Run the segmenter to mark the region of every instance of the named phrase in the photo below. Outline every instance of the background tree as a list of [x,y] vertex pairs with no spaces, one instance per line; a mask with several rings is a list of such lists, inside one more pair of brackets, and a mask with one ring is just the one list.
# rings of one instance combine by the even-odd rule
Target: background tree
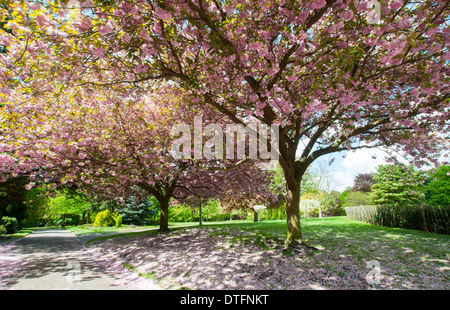
[[446,206],[450,206],[450,166],[442,165],[435,172],[431,174],[431,180],[427,186],[427,190],[428,202],[433,205]]
[[[70,225],[76,225],[80,222],[82,215],[90,209],[91,205],[86,201],[79,195],[71,195],[65,191],[61,191],[55,193],[54,197],[49,198],[47,203],[46,214],[49,219],[53,217],[55,223],[59,224]],[[66,218],[71,219],[66,222]]]
[[371,187],[374,183],[373,177],[373,173],[360,173],[355,176],[354,181],[353,188],[352,186],[352,191],[356,191],[365,193],[369,193],[371,191]]
[[206,204],[207,204],[210,198],[192,195],[185,198],[180,199],[182,203],[187,204],[192,210],[190,211],[196,210],[198,211],[199,225],[202,225],[203,223],[202,207]]
[[[180,91],[167,84],[160,84],[159,94],[143,94],[130,90],[129,94],[94,92],[79,92],[73,93],[60,103],[49,103],[45,100],[35,102],[33,108],[15,105],[14,118],[9,124],[11,130],[3,139],[6,145],[10,145],[14,152],[16,163],[10,169],[14,173],[31,170],[30,177],[34,182],[51,182],[54,187],[74,184],[91,193],[102,194],[104,199],[122,200],[127,197],[141,196],[145,198],[152,195],[158,200],[160,208],[160,231],[168,230],[168,214],[171,197],[182,200],[190,196],[211,198],[227,191],[232,193],[245,195],[251,192],[267,195],[262,199],[269,199],[270,192],[264,192],[269,186],[271,171],[263,171],[253,162],[245,162],[236,167],[233,161],[220,161],[203,158],[199,160],[175,159],[171,151],[173,139],[170,132],[181,116],[188,127],[193,121],[195,113],[199,112],[180,104]],[[214,115],[211,119],[217,124],[220,120]],[[37,115],[36,110],[42,111]]]
[[157,215],[160,208],[159,202],[152,196],[141,201],[136,197],[128,197],[124,203],[119,204],[116,208],[118,212],[122,215],[122,220],[123,224],[136,225],[140,226],[145,225],[149,225],[153,223],[153,220]]
[[425,173],[418,171],[411,166],[407,166],[403,164],[392,164],[388,165],[379,165],[373,178],[376,183],[372,187],[371,197],[376,205],[396,206],[412,206],[417,205],[423,202],[425,197],[425,189],[424,182],[426,177]]
[[373,203],[372,197],[371,197],[370,193],[368,193],[360,191],[353,191],[353,190],[349,192],[347,197],[345,206],[363,206],[372,205]]
[[23,223],[23,227],[36,227],[41,224],[41,220],[45,215],[48,202],[49,198],[47,189],[43,187],[34,187],[26,192],[25,197],[26,214],[24,219],[22,223]]
[[23,174],[18,176],[17,176],[0,183],[1,188],[3,193],[0,197],[0,212],[3,216],[7,216],[16,218],[20,227],[21,227],[22,221],[26,216],[27,207],[26,205],[27,193],[26,186],[29,182],[29,177]]

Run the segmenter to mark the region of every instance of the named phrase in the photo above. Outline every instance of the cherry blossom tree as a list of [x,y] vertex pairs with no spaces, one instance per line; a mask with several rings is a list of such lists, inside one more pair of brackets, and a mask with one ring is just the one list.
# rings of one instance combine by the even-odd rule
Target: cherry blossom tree
[[[299,214],[299,195],[302,176],[314,160],[328,154],[352,149],[385,146],[397,149],[419,165],[434,160],[444,147],[449,117],[449,0],[380,0],[376,2],[368,0],[233,0],[217,1],[213,0],[119,1],[113,3],[96,0],[82,1],[61,1],[8,3],[15,15],[7,24],[13,35],[2,33],[0,43],[9,47],[9,54],[2,58],[1,73],[2,93],[27,93],[30,101],[45,92],[55,92],[55,97],[73,87],[120,89],[125,85],[149,90],[148,81],[164,79],[169,80],[185,89],[193,102],[208,106],[237,124],[246,124],[254,118],[267,125],[278,124],[280,128],[279,159],[286,181],[287,244],[302,242]],[[28,82],[25,86],[10,88],[20,79]]]
[[[171,153],[172,137],[170,133],[172,127],[181,117],[188,123],[193,120],[192,108],[180,103],[180,97],[171,85],[160,84],[158,94],[141,95],[137,92],[132,92],[127,95],[110,92],[106,94],[97,92],[77,93],[62,97],[59,104],[36,99],[32,107],[17,104],[10,108],[12,118],[6,120],[8,131],[0,139],[4,148],[9,148],[11,157],[15,161],[6,172],[11,174],[28,173],[32,182],[29,187],[39,182],[49,183],[53,186],[75,184],[88,191],[106,199],[153,195],[161,203],[160,231],[168,231],[168,217],[170,198],[182,200],[190,196],[203,197],[216,197],[225,191],[242,192],[261,186],[254,180],[249,179],[249,175],[270,173],[259,169],[254,162],[246,162],[234,168],[232,161],[223,161],[174,159]],[[244,182],[248,186],[244,188],[240,185]]]

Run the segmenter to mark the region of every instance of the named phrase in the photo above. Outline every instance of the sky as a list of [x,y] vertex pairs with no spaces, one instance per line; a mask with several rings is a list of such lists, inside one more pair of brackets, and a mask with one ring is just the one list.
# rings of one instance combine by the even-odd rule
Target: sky
[[[376,172],[378,165],[386,164],[385,158],[387,153],[378,149],[362,149],[352,152],[346,152],[346,154],[335,154],[335,161],[330,168],[332,174],[335,181],[335,189],[341,192],[347,188],[353,186],[353,181],[357,174],[364,173]],[[342,159],[342,155],[346,156]]]
[[[348,187],[352,187],[355,176],[361,173],[365,173],[376,172],[377,166],[386,163],[385,157],[387,156],[387,152],[377,149],[359,149],[359,150],[337,153],[331,155],[318,160],[312,164],[312,169],[319,169],[320,165],[324,170],[324,174],[329,175],[330,182],[330,186],[329,190],[336,190],[340,192],[344,191]],[[334,159],[331,165],[329,163],[333,157]]]

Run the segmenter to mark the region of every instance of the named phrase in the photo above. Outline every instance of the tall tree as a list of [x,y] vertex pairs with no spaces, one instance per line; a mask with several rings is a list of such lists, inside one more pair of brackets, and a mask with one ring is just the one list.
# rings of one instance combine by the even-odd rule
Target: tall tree
[[395,206],[411,206],[418,205],[425,200],[425,188],[424,183],[427,176],[425,173],[418,171],[412,166],[407,166],[403,164],[392,164],[390,165],[381,165],[377,168],[377,172],[374,176],[374,181],[376,182],[372,187],[371,197],[374,203],[378,205]]
[[16,96],[25,93],[35,96],[47,91],[59,93],[77,86],[119,88],[126,84],[147,89],[149,80],[168,79],[189,91],[193,101],[207,105],[237,124],[247,124],[251,118],[270,126],[277,123],[280,127],[279,158],[286,182],[287,244],[302,242],[299,214],[300,185],[307,168],[319,157],[335,152],[366,147],[386,146],[395,148],[410,156],[418,164],[434,159],[446,144],[443,138],[448,130],[449,109],[449,29],[448,25],[450,0],[379,0],[379,11],[370,0],[247,0],[206,0],[128,1],[106,2],[99,0],[79,1],[81,8],[65,7],[65,1],[20,3],[15,6],[16,18],[8,24],[18,39],[2,36],[1,40],[10,40],[11,53],[3,59],[2,81],[18,75],[28,80],[26,88],[14,90]]

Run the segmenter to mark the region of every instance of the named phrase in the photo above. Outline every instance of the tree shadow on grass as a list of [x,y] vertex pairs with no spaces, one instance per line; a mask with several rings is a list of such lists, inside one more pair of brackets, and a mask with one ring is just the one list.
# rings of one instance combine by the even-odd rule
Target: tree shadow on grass
[[[271,232],[264,235],[264,223],[213,227],[207,227],[184,229],[164,234],[143,235],[125,238],[116,238],[92,245],[98,250],[129,266],[139,273],[155,280],[164,288],[211,289],[359,289],[448,288],[448,281],[442,275],[442,266],[445,262],[445,252],[448,247],[447,239],[437,238],[434,234],[428,235],[412,233],[339,219],[321,221],[305,221],[303,228],[310,244],[320,246],[321,250],[307,253],[283,253],[282,248],[283,239],[282,224],[269,223],[268,228]],[[380,283],[368,283],[367,277],[370,271],[366,262],[378,260],[381,266]],[[421,242],[422,246],[417,246],[408,253],[402,247]],[[418,270],[427,272],[426,277],[412,274]],[[433,253],[433,246],[445,246],[439,251]],[[416,259],[427,255],[431,258],[420,262]]]

